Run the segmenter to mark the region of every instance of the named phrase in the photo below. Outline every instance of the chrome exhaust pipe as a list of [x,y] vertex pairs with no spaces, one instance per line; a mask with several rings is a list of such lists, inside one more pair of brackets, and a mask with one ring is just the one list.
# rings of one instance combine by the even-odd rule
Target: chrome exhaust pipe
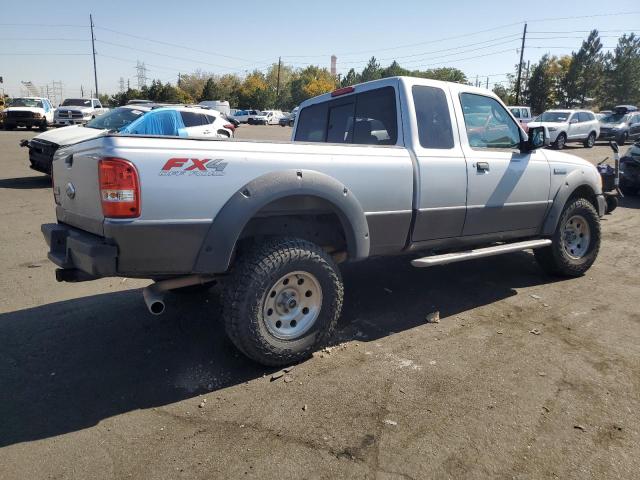
[[203,284],[213,281],[214,277],[203,275],[189,275],[191,276],[179,277],[158,281],[144,288],[142,292],[145,303],[150,313],[154,315],[161,315],[165,310],[165,306],[164,297],[167,291],[175,289],[194,285]]

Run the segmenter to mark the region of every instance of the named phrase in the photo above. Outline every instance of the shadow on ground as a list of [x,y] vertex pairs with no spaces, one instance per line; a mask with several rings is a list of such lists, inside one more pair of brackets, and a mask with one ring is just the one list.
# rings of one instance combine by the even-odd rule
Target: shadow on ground
[[33,176],[16,178],[0,179],[0,188],[15,189],[36,189],[51,188],[51,177],[44,175],[40,176]]
[[[0,446],[50,437],[90,427],[103,419],[133,410],[161,406],[250,380],[272,372],[240,356],[226,339],[218,319],[219,306],[215,297],[189,296],[171,295],[165,316],[153,317],[146,312],[139,289],[70,300],[0,315]],[[444,322],[453,315],[516,295],[515,289],[552,281],[541,273],[531,254],[519,253],[449,266],[414,269],[406,257],[387,258],[346,266],[343,272],[346,289],[346,301],[338,335],[344,341],[357,333],[368,341],[424,324],[425,314],[438,309]]]

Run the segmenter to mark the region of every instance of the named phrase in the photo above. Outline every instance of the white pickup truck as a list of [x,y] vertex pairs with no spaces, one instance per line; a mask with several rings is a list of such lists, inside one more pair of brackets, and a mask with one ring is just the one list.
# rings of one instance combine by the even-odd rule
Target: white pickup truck
[[103,107],[99,99],[93,98],[70,98],[64,100],[60,106],[55,110],[54,123],[59,126],[72,125],[80,125],[84,124],[108,111],[108,108]]
[[57,151],[53,163],[54,195],[58,222],[41,226],[60,281],[80,281],[111,276],[150,278],[156,282],[142,291],[150,313],[159,314],[165,309],[165,291],[221,281],[223,292],[223,316],[227,334],[239,349],[252,359],[267,365],[282,365],[303,359],[325,342],[334,328],[342,308],[343,286],[338,263],[383,255],[412,254],[412,265],[422,267],[529,249],[547,272],[567,276],[580,276],[596,261],[601,239],[599,218],[607,212],[597,168],[575,156],[540,148],[549,142],[546,127],[531,128],[528,136],[497,97],[486,90],[465,85],[405,77],[394,77],[348,87],[308,100],[300,106],[291,142],[220,141],[107,134]]

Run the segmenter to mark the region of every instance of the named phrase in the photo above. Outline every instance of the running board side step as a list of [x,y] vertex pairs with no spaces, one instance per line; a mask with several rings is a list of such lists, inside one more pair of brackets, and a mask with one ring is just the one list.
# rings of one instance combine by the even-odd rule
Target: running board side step
[[484,248],[459,252],[430,256],[412,260],[411,263],[414,267],[426,267],[451,263],[492,256],[507,253],[550,246],[553,242],[549,239],[539,239],[537,240],[531,240],[514,243],[503,244]]

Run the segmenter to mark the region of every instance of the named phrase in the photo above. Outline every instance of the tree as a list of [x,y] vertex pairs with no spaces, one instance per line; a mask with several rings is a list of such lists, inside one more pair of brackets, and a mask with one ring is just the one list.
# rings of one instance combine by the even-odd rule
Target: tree
[[217,86],[215,81],[213,77],[209,77],[206,81],[199,97],[199,101],[214,100],[219,100],[219,94]]
[[381,78],[384,78],[396,76],[403,76],[410,75],[410,71],[402,67],[394,60],[389,66],[381,70]]
[[508,89],[504,85],[500,84],[495,84],[493,89],[493,93],[497,95],[503,102],[507,104],[507,105],[511,103],[511,95]]
[[603,57],[601,52],[602,46],[597,29],[593,30],[582,44],[578,52],[572,53],[571,59],[565,76],[560,81],[564,88],[565,98],[563,103],[567,107],[580,106],[584,107],[588,98],[593,99],[599,91],[603,78]]
[[468,80],[464,72],[456,68],[450,67],[440,67],[442,68],[430,69],[423,71],[415,71],[411,73],[411,75],[423,78],[453,82],[462,83],[468,83]]
[[353,85],[357,83],[359,83],[359,76],[353,68],[351,68],[341,81],[340,85],[341,87],[345,87]]
[[553,105],[553,91],[555,84],[554,79],[551,74],[551,65],[556,59],[545,54],[538,63],[534,65],[531,74],[528,85],[530,100],[530,106],[535,113],[542,113],[549,107]]
[[336,80],[327,69],[316,66],[309,66],[300,71],[298,76],[290,83],[291,98],[294,105],[298,105],[303,101],[314,96],[322,94],[333,90],[336,85]]
[[628,35],[624,35],[620,38],[613,54],[609,53],[605,59],[605,75],[606,81],[601,98],[603,104],[609,106],[613,106],[624,103],[629,104],[635,104],[640,103],[640,38],[633,34]]
[[382,78],[382,70],[379,63],[377,62],[376,58],[372,56],[369,61],[366,67],[365,67],[360,75],[360,81],[365,82]]
[[262,110],[273,105],[275,98],[275,94],[270,88],[263,73],[257,70],[247,76],[240,87],[238,93],[238,100],[240,108],[254,108]]

